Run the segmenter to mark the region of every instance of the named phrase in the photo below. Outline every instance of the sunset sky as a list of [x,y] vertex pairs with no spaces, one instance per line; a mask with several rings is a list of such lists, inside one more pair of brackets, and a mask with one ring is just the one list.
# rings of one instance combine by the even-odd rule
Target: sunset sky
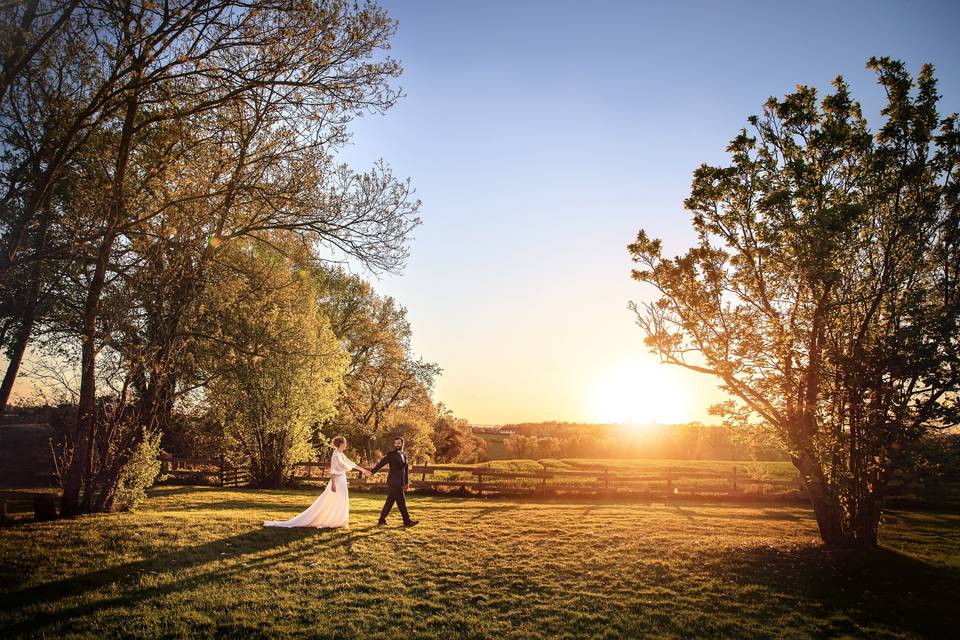
[[650,298],[650,290],[630,279],[626,247],[641,226],[665,241],[665,250],[674,255],[688,247],[693,238],[682,203],[697,164],[724,162],[724,146],[771,95],[783,95],[800,82],[825,89],[836,74],[844,74],[875,128],[882,95],[865,63],[872,54],[903,58],[914,73],[924,61],[936,65],[942,95],[941,112],[960,111],[960,12],[954,2],[784,3],[650,2],[433,2],[388,0],[382,4],[400,23],[392,54],[405,65],[401,85],[408,96],[383,117],[364,118],[354,126],[354,143],[341,157],[358,168],[384,157],[399,176],[410,176],[424,205],[406,273],[373,280],[379,291],[395,296],[409,309],[417,352],[444,367],[435,395],[458,414],[480,424],[553,419],[575,421],[711,421],[705,407],[722,397],[711,379],[658,364],[647,352],[626,302]]

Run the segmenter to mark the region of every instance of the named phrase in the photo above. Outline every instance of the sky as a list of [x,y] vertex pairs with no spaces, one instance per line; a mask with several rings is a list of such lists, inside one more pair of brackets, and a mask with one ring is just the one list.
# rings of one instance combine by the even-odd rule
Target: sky
[[631,280],[627,245],[641,228],[664,241],[665,254],[680,254],[694,242],[688,214],[682,207],[695,168],[702,163],[723,163],[725,145],[770,96],[783,96],[800,83],[826,90],[834,77],[842,73],[875,129],[883,94],[864,64],[872,54],[903,59],[914,74],[924,62],[935,64],[942,94],[941,113],[960,111],[960,2],[592,2],[384,0],[380,3],[399,24],[390,54],[402,62],[404,98],[386,114],[356,120],[352,143],[339,156],[359,170],[383,157],[398,176],[410,178],[423,207],[404,273],[371,278],[378,291],[393,296],[408,308],[417,353],[443,367],[434,397],[476,424],[550,420],[621,422],[717,421],[705,409],[724,397],[712,378],[659,363],[647,350],[627,302],[653,299],[651,288]]

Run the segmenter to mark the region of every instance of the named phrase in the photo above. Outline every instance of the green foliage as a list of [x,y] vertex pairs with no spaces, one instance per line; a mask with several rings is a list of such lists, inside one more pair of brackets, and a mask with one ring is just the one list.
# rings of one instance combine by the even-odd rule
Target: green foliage
[[381,453],[393,448],[393,439],[398,436],[404,437],[404,447],[411,459],[418,463],[425,463],[435,457],[435,447],[432,438],[434,425],[437,418],[437,410],[427,390],[422,387],[402,406],[393,408],[387,415],[383,435],[374,442]]
[[475,463],[487,460],[487,444],[485,440],[473,434],[469,423],[466,419],[457,417],[441,403],[437,407],[438,415],[433,425],[432,439],[435,451],[435,461],[442,462]]
[[729,143],[730,165],[698,167],[687,201],[698,243],[685,254],[671,259],[662,255],[662,244],[641,230],[629,249],[637,266],[633,278],[654,285],[660,294],[657,300],[635,308],[647,343],[662,361],[716,377],[732,399],[712,409],[730,425],[751,432],[769,430],[789,453],[805,480],[826,543],[874,545],[884,496],[893,477],[915,467],[914,445],[925,434],[960,422],[957,391],[960,380],[960,181],[960,134],[956,114],[941,119],[933,68],[926,64],[914,80],[899,61],[875,57],[868,62],[888,96],[880,129],[873,135],[842,77],[818,105],[816,90],[803,86],[781,100],[770,98],[762,115],[750,118],[753,134],[743,130]]
[[158,458],[163,452],[160,445],[161,434],[157,433],[152,436],[148,435],[143,438],[132,455],[129,462],[125,465],[117,487],[113,505],[114,510],[121,511],[133,510],[146,499],[146,490],[156,482],[165,479],[160,475],[161,464]]
[[392,447],[391,439],[396,435],[409,436],[408,449],[422,459],[429,459],[434,452],[429,433],[435,414],[429,395],[435,378],[441,371],[437,365],[414,355],[411,344],[412,330],[405,309],[392,298],[378,295],[366,281],[340,270],[319,269],[314,272],[320,306],[329,317],[332,329],[350,357],[344,378],[344,389],[339,399],[336,416],[326,428],[327,435],[342,434],[362,449],[366,460],[372,461],[379,452]]
[[288,478],[291,463],[310,458],[313,427],[333,416],[347,358],[330,328],[328,320],[318,307],[311,280],[286,257],[258,244],[233,252],[230,268],[224,271],[206,306],[207,319],[218,333],[219,343],[207,355],[210,366],[218,371],[207,387],[207,399],[212,412],[249,465],[255,482],[262,486],[282,486]]

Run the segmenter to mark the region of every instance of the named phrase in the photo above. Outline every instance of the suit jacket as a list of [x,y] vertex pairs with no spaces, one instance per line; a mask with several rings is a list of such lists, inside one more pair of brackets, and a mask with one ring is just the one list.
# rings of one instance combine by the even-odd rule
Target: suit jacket
[[375,473],[386,465],[390,465],[387,480],[388,486],[402,486],[409,483],[409,467],[406,454],[398,451],[395,449],[388,452],[374,468],[370,472]]

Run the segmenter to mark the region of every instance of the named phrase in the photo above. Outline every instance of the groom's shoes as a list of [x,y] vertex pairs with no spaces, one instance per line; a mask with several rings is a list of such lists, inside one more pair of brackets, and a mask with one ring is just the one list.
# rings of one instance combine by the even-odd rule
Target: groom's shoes
[[378,520],[377,526],[385,526],[387,525],[386,521],[381,521],[383,520],[379,521]]
[[404,523],[403,527],[413,527],[417,525],[419,521],[414,520],[410,520],[410,521]]

